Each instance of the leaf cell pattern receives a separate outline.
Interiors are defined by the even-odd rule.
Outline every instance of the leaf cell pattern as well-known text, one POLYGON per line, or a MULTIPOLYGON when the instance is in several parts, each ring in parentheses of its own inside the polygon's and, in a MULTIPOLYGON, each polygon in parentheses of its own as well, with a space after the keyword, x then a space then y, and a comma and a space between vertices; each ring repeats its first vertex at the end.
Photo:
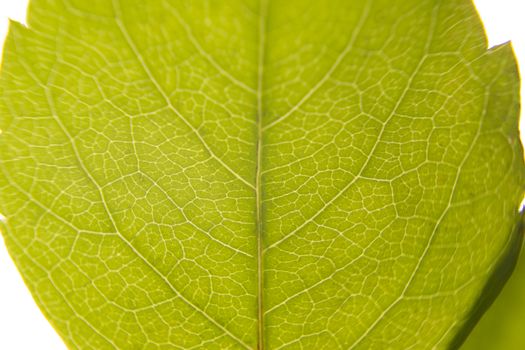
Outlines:
POLYGON ((71 349, 322 349, 447 348, 465 327, 495 266, 509 257, 508 249, 519 241, 517 208, 523 196, 525 173, 517 126, 519 81, 510 44, 487 49, 483 29, 471 2, 466 0, 351 1, 279 0, 178 1, 160 0, 32 0, 26 27, 13 22, 6 43, 0 85, 0 210, 5 218, 1 225, 8 248, 40 307, 71 349))

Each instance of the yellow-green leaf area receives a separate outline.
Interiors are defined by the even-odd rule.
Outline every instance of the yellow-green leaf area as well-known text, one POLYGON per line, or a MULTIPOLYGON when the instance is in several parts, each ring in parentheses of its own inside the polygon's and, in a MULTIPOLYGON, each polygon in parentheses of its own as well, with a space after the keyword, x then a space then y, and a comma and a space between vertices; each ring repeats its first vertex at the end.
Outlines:
POLYGON ((515 271, 507 283, 494 303, 473 330, 461 348, 462 350, 493 349, 498 349, 519 350, 525 346, 525 336, 523 333, 523 321, 525 317, 525 256, 522 252, 515 271))
POLYGON ((3 235, 9 250, 39 306, 71 349, 368 349, 452 348, 460 343, 472 325, 499 267, 514 261, 521 239, 519 205, 524 193, 525 166, 518 134, 519 82, 515 60, 509 43, 489 49, 474 7, 469 0, 348 1, 294 0, 179 0, 31 0, 27 27, 12 22, 6 43, 0 79, 0 203, 3 235))

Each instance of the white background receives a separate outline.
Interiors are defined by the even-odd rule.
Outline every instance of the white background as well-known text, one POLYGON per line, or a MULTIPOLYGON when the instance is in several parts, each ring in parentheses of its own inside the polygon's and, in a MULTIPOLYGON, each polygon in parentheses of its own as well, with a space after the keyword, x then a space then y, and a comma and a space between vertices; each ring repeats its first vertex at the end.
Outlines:
MULTIPOLYGON (((26 288, 7 252, 0 237, 0 350, 64 350, 65 346, 41 313, 26 288)), ((484 22, 489 39, 489 46, 500 44, 511 39, 519 62, 522 62, 523 66, 521 77, 525 76, 525 28, 523 16, 525 12, 525 0, 474 0, 484 22)), ((8 26, 8 18, 24 23, 27 0, 0 0, 0 45, 2 45, 8 26)), ((520 123, 522 132, 525 129, 525 117, 520 123)), ((522 98, 522 105, 524 105, 525 88, 522 98)), ((524 131, 521 138, 525 140, 524 131)))

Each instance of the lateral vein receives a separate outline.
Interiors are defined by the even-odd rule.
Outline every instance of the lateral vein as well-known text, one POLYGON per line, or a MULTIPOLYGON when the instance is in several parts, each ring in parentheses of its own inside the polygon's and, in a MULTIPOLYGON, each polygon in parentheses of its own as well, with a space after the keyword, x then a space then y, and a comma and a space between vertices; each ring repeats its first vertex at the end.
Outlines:
POLYGON ((115 21, 122 35, 130 49, 134 55, 148 78, 165 101, 167 106, 195 135, 211 158, 214 159, 232 175, 250 188, 254 189, 254 185, 249 182, 234 170, 217 155, 207 143, 199 132, 182 114, 178 109, 176 109, 168 95, 164 89, 159 83, 152 73, 150 68, 141 54, 131 36, 125 26, 120 10, 119 0, 114 0, 113 6, 115 11, 115 21))

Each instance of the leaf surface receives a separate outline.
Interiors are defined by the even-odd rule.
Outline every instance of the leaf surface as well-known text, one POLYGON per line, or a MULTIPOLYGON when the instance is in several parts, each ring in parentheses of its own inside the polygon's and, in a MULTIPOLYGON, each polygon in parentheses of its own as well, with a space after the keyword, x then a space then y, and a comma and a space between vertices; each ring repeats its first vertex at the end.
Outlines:
POLYGON ((525 257, 522 252, 515 270, 499 296, 485 314, 480 320, 461 348, 462 350, 493 349, 500 349, 517 350, 522 349, 525 345, 525 337, 523 330, 525 315, 525 257))
POLYGON ((71 349, 326 349, 443 348, 454 346, 475 315, 498 266, 512 258, 520 239, 518 206, 523 196, 525 170, 518 132, 518 74, 509 44, 487 50, 481 24, 470 1, 435 0, 385 1, 288 1, 32 0, 26 27, 12 22, 6 45, 0 81, 0 211, 5 217, 2 230, 10 252, 42 310, 71 349))

